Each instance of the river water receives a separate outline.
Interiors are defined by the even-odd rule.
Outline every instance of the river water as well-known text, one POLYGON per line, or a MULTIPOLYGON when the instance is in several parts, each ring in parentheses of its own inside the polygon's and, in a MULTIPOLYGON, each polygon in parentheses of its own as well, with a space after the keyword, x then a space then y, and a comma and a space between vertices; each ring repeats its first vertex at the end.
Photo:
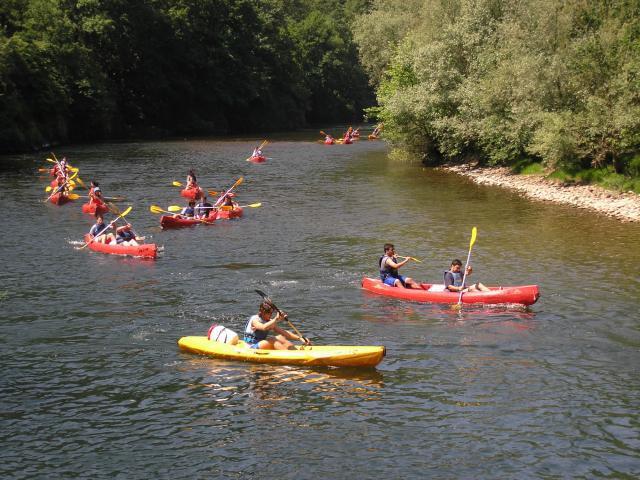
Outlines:
POLYGON ((315 142, 315 131, 273 136, 264 153, 272 158, 260 166, 243 161, 260 139, 241 138, 105 144, 57 149, 79 168, 83 180, 98 179, 106 195, 126 195, 133 209, 128 217, 138 232, 165 249, 155 262, 75 250, 91 221, 77 202, 60 207, 42 203, 47 179, 36 170, 46 165, 44 153, 0 158, 0 199, 3 205, 0 284, 1 446, 0 476, 4 478, 460 478, 630 478, 640 476, 640 273, 640 225, 626 224, 581 210, 523 199, 505 190, 475 185, 457 176, 423 168, 413 161, 391 158, 384 143, 363 141, 353 145, 328 147, 315 142), (211 323, 222 323, 238 332, 260 303, 254 289, 264 289, 315 344, 385 344, 388 355, 375 370, 319 369, 234 363, 179 352, 176 342, 183 335, 205 335, 211 323), (423 281, 439 281, 452 258, 466 259, 472 226, 479 228, 472 256, 473 278, 487 284, 539 284, 542 298, 528 310, 501 307, 465 308, 460 314, 444 306, 411 303, 370 295, 359 289, 363 275, 375 276, 384 242, 394 242, 398 252, 424 260, 404 266, 403 273, 423 281), (166 232, 148 208, 182 203, 172 180, 184 181, 188 168, 195 168, 201 185, 218 191, 245 177, 238 190, 240 203, 262 202, 261 208, 247 209, 243 219, 166 232))

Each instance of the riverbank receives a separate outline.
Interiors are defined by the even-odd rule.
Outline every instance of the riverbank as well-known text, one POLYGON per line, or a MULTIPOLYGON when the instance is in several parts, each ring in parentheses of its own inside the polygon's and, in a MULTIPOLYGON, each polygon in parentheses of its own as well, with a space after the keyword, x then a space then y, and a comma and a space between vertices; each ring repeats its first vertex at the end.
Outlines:
POLYGON ((595 185, 573 185, 550 180, 540 175, 520 175, 512 173, 507 167, 478 167, 471 165, 447 165, 438 168, 446 171, 453 172, 468 178, 478 184, 485 185, 500 186, 517 192, 526 197, 538 200, 571 205, 580 208, 598 212, 625 222, 640 222, 640 195, 630 192, 622 193, 611 191, 595 185))

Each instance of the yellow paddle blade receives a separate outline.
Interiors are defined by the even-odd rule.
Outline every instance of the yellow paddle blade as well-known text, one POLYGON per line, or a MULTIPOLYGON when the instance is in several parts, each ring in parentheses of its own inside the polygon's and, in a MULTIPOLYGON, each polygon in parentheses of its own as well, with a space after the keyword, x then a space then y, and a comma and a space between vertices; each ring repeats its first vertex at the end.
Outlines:
POLYGON ((470 243, 470 249, 471 249, 475 242, 477 235, 477 228, 474 226, 472 229, 472 233, 470 243))
POLYGON ((209 195, 214 196, 218 195, 219 192, 211 190, 208 190, 209 195))
POLYGON ((78 183, 82 188, 86 189, 86 185, 85 184, 81 179, 82 178, 78 177, 76 179, 78 183))
POLYGON ((68 185, 72 186, 72 187, 76 185, 76 182, 74 180, 70 180, 68 183, 68 185))
POLYGON ((122 217, 126 216, 132 209, 132 206, 130 206, 118 216, 122 217))
POLYGON ((178 212, 182 210, 182 207, 176 205, 172 205, 167 208, 168 211, 174 212, 178 212))
POLYGON ((73 172, 79 172, 79 168, 75 167, 69 167, 69 170, 73 172))
POLYGON ((157 214, 164 213, 164 210, 160 207, 155 205, 151 205, 150 207, 150 211, 153 213, 157 214))
POLYGON ((57 163, 56 161, 50 158, 47 158, 46 161, 53 163, 57 163))
POLYGON ((219 207, 220 209, 225 211, 229 211, 233 210, 234 207, 232 206, 223 206, 219 207))
POLYGON ((255 203, 247 205, 246 204, 247 207, 252 208, 256 208, 261 206, 263 204, 259 203, 255 203))
POLYGON ((71 200, 76 200, 80 198, 80 195, 73 193, 71 193, 66 196, 71 200))
POLYGON ((183 184, 177 181, 173 181, 172 184, 174 186, 179 187, 183 187, 183 184))
POLYGON ((45 173, 50 171, 50 169, 48 168, 38 168, 38 172, 45 173))
POLYGON ((50 192, 52 189, 52 187, 51 186, 47 186, 45 189, 46 192, 50 192))

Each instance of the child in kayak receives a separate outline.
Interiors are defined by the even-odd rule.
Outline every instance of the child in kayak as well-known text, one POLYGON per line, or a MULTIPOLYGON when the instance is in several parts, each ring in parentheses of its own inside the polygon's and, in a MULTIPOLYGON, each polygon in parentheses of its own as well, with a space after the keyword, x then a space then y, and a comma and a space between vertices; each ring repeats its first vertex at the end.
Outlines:
POLYGON ((384 245, 384 255, 379 260, 380 273, 381 281, 385 284, 390 286, 408 288, 421 289, 420 285, 412 279, 399 274, 398 269, 406 264, 412 257, 407 257, 402 261, 398 261, 393 244, 388 243, 384 245))
MULTIPOLYGON (((463 275, 461 271, 462 263, 459 259, 454 259, 451 264, 450 270, 445 272, 444 273, 444 284, 446 289, 452 292, 485 291, 489 291, 490 289, 481 283, 479 282, 473 284, 469 286, 463 285, 463 275)), ((468 277, 472 272, 472 268, 469 264, 466 269, 466 276, 468 277)))
POLYGON ((121 244, 127 246, 138 246, 139 244, 136 240, 136 236, 132 229, 130 224, 127 224, 116 229, 116 243, 121 244))
POLYGON ((174 215, 174 217, 191 218, 193 218, 195 214, 195 202, 194 200, 190 200, 187 206, 182 209, 179 214, 174 215))
POLYGON ((96 205, 96 207, 105 207, 105 202, 102 196, 102 193, 98 182, 94 181, 90 181, 90 188, 88 193, 89 199, 89 205, 96 205))
POLYGON ((286 314, 282 315, 278 312, 272 320, 273 308, 268 302, 261 302, 258 314, 254 315, 250 317, 245 328, 244 335, 244 341, 251 349, 274 349, 279 350, 296 349, 290 341, 304 341, 308 346, 309 342, 306 339, 279 327, 277 323, 282 320, 286 320, 286 314), (276 336, 269 336, 270 332, 276 333, 276 336))
POLYGON ((113 233, 106 233, 107 226, 104 222, 102 214, 98 213, 95 216, 96 222, 91 228, 89 232, 90 235, 95 238, 94 242, 105 244, 117 241, 113 233))
POLYGON ((232 200, 235 198, 235 193, 231 192, 226 195, 222 205, 222 207, 228 207, 225 209, 229 209, 232 210, 238 206, 238 204, 232 200))
POLYGON ((186 180, 186 189, 194 189, 198 188, 197 182, 196 180, 196 176, 193 170, 189 170, 186 180))

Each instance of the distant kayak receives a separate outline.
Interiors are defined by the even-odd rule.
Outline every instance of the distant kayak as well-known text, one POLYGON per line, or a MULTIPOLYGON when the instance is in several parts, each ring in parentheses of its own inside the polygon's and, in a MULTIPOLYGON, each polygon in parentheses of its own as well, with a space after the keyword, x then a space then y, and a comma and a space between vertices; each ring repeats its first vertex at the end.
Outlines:
POLYGON ((61 192, 59 192, 50 196, 49 201, 53 204, 58 205, 62 205, 70 201, 72 201, 69 197, 61 192))
POLYGON ((171 215, 167 215, 161 216, 160 221, 161 227, 164 229, 180 228, 193 226, 201 224, 208 225, 212 225, 215 221, 218 215, 216 210, 207 217, 202 219, 190 218, 179 217, 175 217, 171 215))
MULTIPOLYGON (((406 300, 421 302, 452 304, 458 303, 459 293, 445 290, 443 284, 420 284, 421 289, 411 289, 388 286, 377 279, 365 277, 362 281, 362 288, 367 291, 381 295, 406 300)), ((537 285, 528 285, 526 286, 491 287, 489 292, 478 291, 464 293, 462 297, 462 303, 503 304, 513 304, 532 305, 538 300, 540 293, 537 285)))
POLYGON ((108 212, 109 210, 107 206, 104 204, 86 203, 82 205, 82 211, 83 213, 95 215, 96 213, 103 214, 108 212))
MULTIPOLYGON (((137 246, 129 246, 113 243, 103 244, 95 241, 88 244, 87 248, 93 251, 107 254, 118 255, 125 255, 146 258, 151 258, 155 259, 157 256, 157 246, 154 244, 141 244, 137 246)), ((85 234, 84 239, 85 243, 90 242, 92 237, 88 234, 85 234)))
POLYGON ((230 210, 222 209, 218 211, 218 218, 221 219, 228 219, 239 218, 243 216, 243 208, 239 206, 237 206, 230 210))
POLYGON ((209 340, 206 336, 187 336, 179 339, 178 344, 181 349, 193 353, 224 359, 260 363, 270 363, 292 365, 345 367, 374 367, 381 362, 385 354, 385 348, 381 346, 298 346, 296 350, 274 350, 252 349, 240 340, 237 345, 232 345, 209 340))
POLYGON ((259 156, 251 156, 249 159, 250 162, 255 163, 264 163, 267 159, 267 157, 261 155, 259 156))

